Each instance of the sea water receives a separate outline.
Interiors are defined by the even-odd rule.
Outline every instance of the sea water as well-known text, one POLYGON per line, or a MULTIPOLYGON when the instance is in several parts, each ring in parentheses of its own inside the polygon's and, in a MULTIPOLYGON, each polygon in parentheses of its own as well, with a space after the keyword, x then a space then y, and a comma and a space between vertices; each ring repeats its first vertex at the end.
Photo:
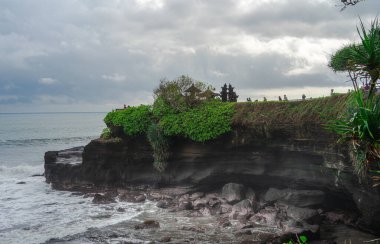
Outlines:
POLYGON ((127 203, 117 203, 105 205, 92 204, 91 199, 73 195, 69 192, 53 190, 50 185, 45 182, 45 177, 31 175, 42 174, 44 170, 44 152, 51 150, 60 150, 85 145, 93 139, 98 138, 102 130, 105 126, 103 122, 104 113, 56 113, 22 114, 0 114, 0 243, 42 243, 52 238, 58 238, 82 232, 89 228, 105 226, 127 220, 136 215, 137 206, 127 203), (119 213, 113 209, 123 206, 127 212, 119 213))

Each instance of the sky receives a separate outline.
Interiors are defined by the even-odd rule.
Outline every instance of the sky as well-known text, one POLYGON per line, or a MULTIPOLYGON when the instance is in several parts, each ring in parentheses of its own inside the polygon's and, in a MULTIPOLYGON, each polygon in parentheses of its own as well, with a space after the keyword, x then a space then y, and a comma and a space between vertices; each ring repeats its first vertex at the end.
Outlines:
POLYGON ((102 0, 0 0, 0 112, 32 112, 107 111, 127 105, 149 104, 153 102, 153 89, 157 87, 161 79, 173 80, 181 75, 186 75, 214 86, 218 92, 224 83, 231 83, 239 96, 239 101, 245 101, 247 97, 262 100, 264 96, 270 101, 286 94, 289 99, 300 99, 303 93, 308 97, 328 96, 331 88, 339 92, 345 92, 352 87, 346 75, 333 73, 327 66, 331 54, 344 45, 359 40, 356 30, 360 16, 367 25, 380 13, 380 0, 367 0, 340 12, 339 0, 102 0))

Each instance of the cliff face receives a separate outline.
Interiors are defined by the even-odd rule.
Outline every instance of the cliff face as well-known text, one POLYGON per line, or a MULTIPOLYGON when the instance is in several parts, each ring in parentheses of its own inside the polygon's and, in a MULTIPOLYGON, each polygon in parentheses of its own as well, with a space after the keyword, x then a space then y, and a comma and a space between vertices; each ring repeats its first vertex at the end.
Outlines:
POLYGON ((326 193, 325 206, 330 207, 344 208, 359 212, 362 216, 363 226, 367 226, 376 231, 380 231, 380 194, 369 187, 359 185, 357 178, 353 175, 347 145, 337 145, 335 136, 326 132, 321 126, 313 124, 305 124, 301 127, 283 124, 269 131, 265 126, 252 128, 244 127, 235 127, 232 132, 224 136, 206 143, 197 143, 181 138, 173 138, 171 142, 171 155, 167 169, 163 173, 159 173, 153 166, 152 150, 145 137, 127 138, 119 140, 95 140, 84 147, 82 164, 69 164, 62 161, 62 155, 68 155, 63 152, 47 152, 45 156, 45 174, 47 181, 56 184, 87 184, 121 186, 132 184, 178 185, 184 184, 196 186, 205 190, 219 187, 228 182, 242 183, 258 191, 267 189, 271 187, 279 188, 310 189, 322 190, 326 193))

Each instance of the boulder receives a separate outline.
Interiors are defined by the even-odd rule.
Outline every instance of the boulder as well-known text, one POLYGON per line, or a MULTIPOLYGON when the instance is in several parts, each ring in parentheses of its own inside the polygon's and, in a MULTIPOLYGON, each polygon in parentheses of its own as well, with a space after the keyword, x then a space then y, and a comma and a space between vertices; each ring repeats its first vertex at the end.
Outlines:
POLYGON ((170 203, 168 200, 161 200, 155 205, 159 208, 161 208, 165 209, 169 207, 170 203))
POLYGON ((135 196, 135 200, 137 203, 144 202, 146 200, 146 196, 144 195, 140 195, 136 197, 135 196))
POLYGON ((171 241, 171 237, 169 236, 164 236, 160 238, 159 241, 160 242, 170 242, 171 241))
POLYGON ((253 189, 249 187, 246 192, 245 197, 245 198, 249 200, 254 201, 256 200, 256 195, 253 189))
POLYGON ((229 183, 225 185, 224 185, 222 189, 222 197, 226 199, 228 203, 234 204, 244 199, 245 197, 245 193, 246 189, 245 189, 244 185, 235 183, 229 183))
POLYGON ((323 191, 317 190, 300 190, 288 189, 290 188, 279 190, 281 189, 270 188, 266 193, 263 200, 270 202, 274 202, 276 201, 285 203, 299 207, 317 206, 322 204, 324 200, 325 195, 323 191))
POLYGON ((92 202, 96 204, 105 204, 114 203, 115 201, 115 199, 111 196, 107 194, 102 195, 100 194, 95 194, 92 202))
POLYGON ((145 229, 156 228, 160 228, 160 225, 158 221, 152 220, 145 220, 144 222, 136 225, 135 226, 134 228, 137 230, 140 229, 145 229))
POLYGON ((232 209, 232 205, 226 203, 222 203, 224 204, 221 204, 220 209, 220 213, 224 214, 230 212, 232 209))
POLYGON ((205 207, 199 210, 199 212, 204 216, 211 216, 212 214, 209 208, 205 207))
POLYGON ((268 226, 277 226, 279 222, 278 217, 278 211, 276 208, 269 206, 261 210, 256 214, 251 217, 250 219, 253 223, 268 226))
POLYGON ((192 200, 195 200, 203 197, 206 195, 202 192, 196 192, 192 194, 191 194, 189 198, 192 200))
POLYGON ((248 216, 252 211, 252 206, 251 201, 246 199, 239 202, 234 205, 233 204, 232 210, 230 214, 230 216, 234 219, 236 219, 240 217, 248 216))
POLYGON ((208 199, 202 198, 200 199, 198 199, 193 202, 193 208, 197 210, 202 208, 208 205, 208 199))
POLYGON ((125 212, 125 209, 121 207, 120 207, 116 210, 119 212, 125 212))
POLYGON ((193 205, 192 205, 191 201, 187 200, 182 200, 184 201, 180 201, 178 205, 178 210, 180 211, 185 210, 189 210, 193 209, 193 205))
POLYGON ((305 223, 299 224, 301 223, 294 221, 290 220, 286 222, 284 222, 284 224, 283 229, 281 234, 279 235, 281 236, 300 235, 304 235, 308 237, 309 239, 314 238, 319 235, 320 230, 320 226, 318 225, 310 225, 305 223))
POLYGON ((190 194, 185 194, 181 196, 180 196, 178 200, 180 202, 184 201, 188 201, 190 196, 188 195, 190 194))
POLYGON ((301 222, 314 223, 318 222, 318 224, 321 220, 321 218, 319 215, 317 210, 313 209, 305 208, 301 208, 293 206, 286 206, 285 209, 286 212, 288 217, 292 218, 297 221, 301 222))
POLYGON ((221 203, 221 201, 217 198, 212 198, 208 200, 208 204, 210 207, 214 207, 221 203))

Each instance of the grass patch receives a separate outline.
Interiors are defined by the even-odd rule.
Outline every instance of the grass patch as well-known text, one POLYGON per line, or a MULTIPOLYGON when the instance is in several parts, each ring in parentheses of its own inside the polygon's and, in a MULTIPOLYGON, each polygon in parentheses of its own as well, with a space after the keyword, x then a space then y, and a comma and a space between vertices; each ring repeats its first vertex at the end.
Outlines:
POLYGON ((352 94, 340 94, 329 97, 310 99, 311 100, 282 102, 276 101, 245 103, 237 103, 235 107, 235 112, 232 119, 232 124, 235 126, 256 127, 254 126, 281 124, 291 124, 297 126, 301 126, 310 122, 323 125, 329 121, 329 120, 347 116, 347 112, 353 100, 352 94))

